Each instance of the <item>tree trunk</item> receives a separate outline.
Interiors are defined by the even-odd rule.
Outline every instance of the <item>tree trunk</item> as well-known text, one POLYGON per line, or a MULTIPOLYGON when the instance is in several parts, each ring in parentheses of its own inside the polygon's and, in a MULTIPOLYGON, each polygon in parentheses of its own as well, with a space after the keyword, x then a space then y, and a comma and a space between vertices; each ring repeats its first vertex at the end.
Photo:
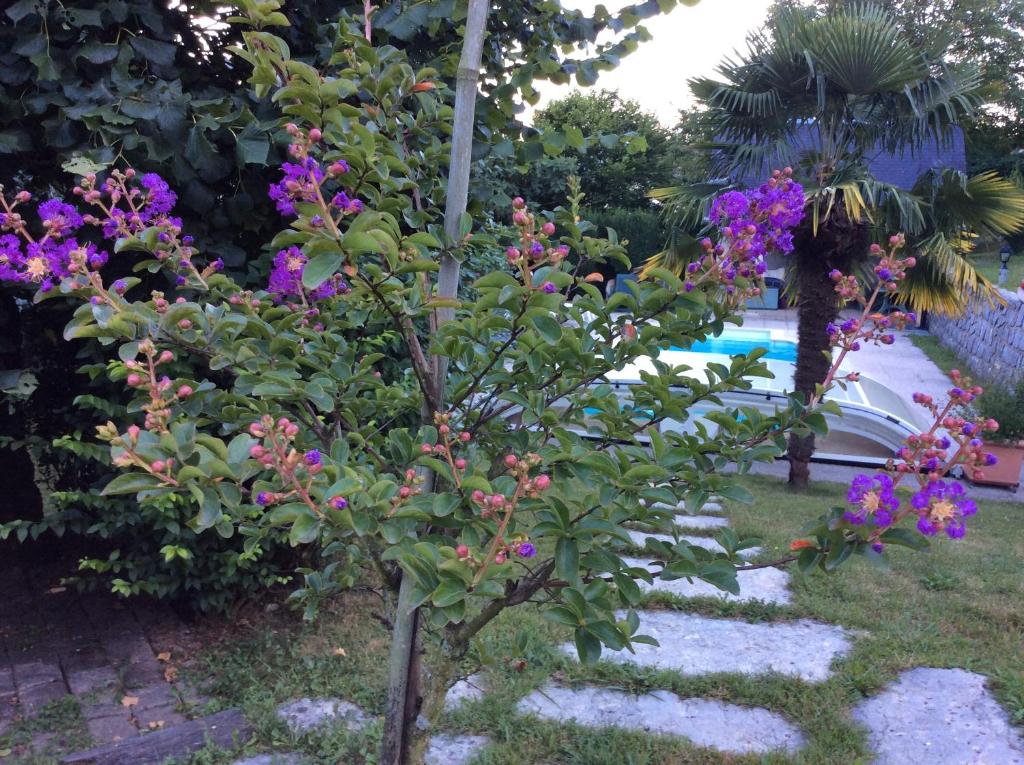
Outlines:
MULTIPOLYGON (((445 666, 430 674, 423 666, 419 611, 412 607, 412 581, 403 573, 395 619, 389 662, 389 680, 380 765, 422 765, 432 726, 441 712, 451 667, 445 666)), ((457 71, 452 138, 445 216, 445 230, 450 241, 457 244, 461 220, 467 208, 476 102, 489 5, 489 0, 469 0, 461 55, 457 71)), ((446 252, 442 256, 437 288, 438 298, 455 298, 459 289, 460 262, 446 252)), ((443 402, 448 359, 436 355, 431 360, 431 386, 439 402, 443 402)), ((454 318, 454 310, 446 307, 436 310, 434 324, 437 328, 454 318)), ((432 412, 424 412, 425 423, 432 424, 432 412)), ((428 485, 432 485, 432 476, 428 476, 428 485)))
MULTIPOLYGON (((794 233, 797 284, 798 344, 794 378, 794 391, 801 394, 806 402, 814 395, 819 384, 823 383, 830 367, 829 352, 831 348, 826 326, 838 317, 839 303, 829 274, 833 268, 848 273, 851 265, 866 249, 866 232, 861 224, 850 222, 838 204, 828 221, 822 223, 815 235, 808 220, 794 233)), ((813 434, 802 436, 792 433, 789 439, 787 454, 790 466, 788 483, 796 489, 806 489, 810 480, 810 461, 815 449, 815 438, 813 434)))

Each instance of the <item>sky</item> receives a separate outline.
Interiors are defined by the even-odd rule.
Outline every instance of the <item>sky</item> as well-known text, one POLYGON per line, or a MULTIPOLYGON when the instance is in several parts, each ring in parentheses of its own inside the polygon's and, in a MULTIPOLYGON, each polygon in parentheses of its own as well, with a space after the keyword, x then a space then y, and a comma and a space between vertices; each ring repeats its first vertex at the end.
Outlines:
MULTIPOLYGON (((674 125, 678 109, 693 104, 686 81, 693 77, 714 75, 714 69, 723 57, 744 48, 747 32, 762 25, 772 0, 703 0, 694 7, 680 6, 667 15, 647 20, 645 25, 654 38, 643 44, 633 53, 625 57, 615 70, 601 73, 595 88, 617 89, 622 97, 637 100, 644 109, 655 113, 666 127, 674 125)), ((540 89, 543 95, 540 107, 577 89, 577 85, 559 87, 544 83, 540 89)), ((591 0, 562 0, 565 7, 591 12, 598 3, 591 0)), ((613 12, 628 3, 621 0, 604 0, 605 6, 613 12)))

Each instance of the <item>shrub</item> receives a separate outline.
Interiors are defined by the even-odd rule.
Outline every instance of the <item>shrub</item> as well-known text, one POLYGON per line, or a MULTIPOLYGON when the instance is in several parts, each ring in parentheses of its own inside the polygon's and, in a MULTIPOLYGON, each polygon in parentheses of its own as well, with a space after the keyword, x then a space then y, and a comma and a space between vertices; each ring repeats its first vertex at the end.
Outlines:
POLYGON ((983 417, 995 419, 999 424, 998 436, 1002 439, 1013 441, 1024 439, 1024 380, 1011 389, 999 386, 989 386, 977 400, 978 408, 983 417))

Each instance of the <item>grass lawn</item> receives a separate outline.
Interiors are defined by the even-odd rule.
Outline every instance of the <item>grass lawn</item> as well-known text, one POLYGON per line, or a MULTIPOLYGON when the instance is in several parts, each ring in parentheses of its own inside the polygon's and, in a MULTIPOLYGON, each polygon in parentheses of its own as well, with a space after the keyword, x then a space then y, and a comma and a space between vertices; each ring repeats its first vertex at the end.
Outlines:
POLYGON ((966 373, 971 371, 967 365, 952 351, 943 346, 935 336, 923 334, 910 334, 910 339, 913 345, 923 351, 934 364, 943 370, 958 369, 966 373))
MULTIPOLYGON (((1000 266, 1000 260, 998 251, 980 252, 973 255, 971 259, 979 272, 993 283, 997 282, 1000 266)), ((1013 254, 1008 263, 1008 278, 1004 288, 1015 291, 1024 278, 1024 253, 1013 254)))
MULTIPOLYGON (((984 501, 964 541, 939 541, 929 554, 893 549, 891 570, 879 570, 857 559, 832 578, 819 574, 804 578, 794 571, 791 607, 727 604, 711 600, 683 602, 659 596, 655 606, 763 622, 809 618, 842 625, 853 633, 854 651, 836 663, 833 676, 821 685, 775 676, 752 678, 728 673, 690 679, 669 671, 642 670, 605 662, 585 668, 556 650, 568 635, 526 606, 492 624, 485 646, 491 691, 482 701, 467 704, 446 719, 449 730, 489 735, 494 745, 477 761, 482 765, 652 765, 768 763, 853 763, 869 757, 865 736, 848 718, 850 707, 894 680, 900 671, 914 667, 960 667, 986 675, 995 694, 1017 724, 1024 724, 1024 646, 1023 508, 1017 504, 984 501), (796 757, 731 757, 675 739, 561 726, 517 717, 514 703, 553 676, 564 682, 590 682, 633 691, 668 689, 680 694, 762 706, 787 716, 801 727, 809 743, 796 757)), ((240 705, 258 726, 259 739, 249 750, 303 751, 316 763, 374 764, 379 728, 356 734, 341 732, 295 738, 272 717, 275 704, 303 696, 339 696, 378 714, 383 708, 387 633, 373 616, 380 603, 369 593, 352 593, 335 602, 314 625, 303 624, 284 608, 235 620, 229 635, 200 655, 197 675, 205 679, 216 706, 240 705)), ((781 555, 806 521, 843 497, 843 486, 818 483, 805 495, 794 496, 775 478, 744 478, 758 499, 752 507, 730 503, 726 508, 739 535, 763 537, 765 560, 781 555)), ((192 760, 207 765, 231 762, 229 753, 208 751, 192 760)))

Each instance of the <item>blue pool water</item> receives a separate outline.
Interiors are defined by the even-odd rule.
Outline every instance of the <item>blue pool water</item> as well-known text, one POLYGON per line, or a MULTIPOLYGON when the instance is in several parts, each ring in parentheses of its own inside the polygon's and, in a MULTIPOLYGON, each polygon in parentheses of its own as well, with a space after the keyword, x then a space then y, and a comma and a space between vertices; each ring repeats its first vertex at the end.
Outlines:
POLYGON ((673 346, 670 350, 731 355, 746 354, 756 348, 766 348, 767 352, 764 358, 795 362, 797 345, 793 342, 781 340, 773 340, 769 332, 745 330, 730 331, 726 330, 722 335, 700 342, 696 342, 689 348, 682 348, 673 346))

